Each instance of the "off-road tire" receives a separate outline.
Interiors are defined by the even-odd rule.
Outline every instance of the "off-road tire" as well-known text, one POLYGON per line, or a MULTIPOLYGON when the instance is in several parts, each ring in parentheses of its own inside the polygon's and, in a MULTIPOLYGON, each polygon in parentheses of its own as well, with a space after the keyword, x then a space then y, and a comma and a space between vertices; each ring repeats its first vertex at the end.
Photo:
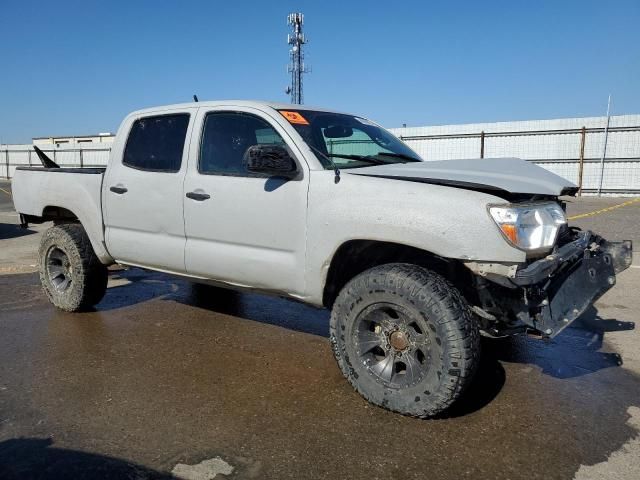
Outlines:
MULTIPOLYGON (((330 323, 330 337, 332 348, 340 369, 354 388, 371 403, 402 414, 423 418, 435 416, 446 410, 460 395, 469 384, 475 372, 480 357, 480 339, 478 326, 466 301, 457 289, 440 275, 416 265, 396 263, 375 267, 360 274, 347 283, 338 296, 333 306, 330 323), (413 334, 428 346, 428 353, 423 347, 422 358, 426 361, 417 364, 422 368, 417 375, 412 367, 411 377, 416 380, 400 388, 385 383, 372 366, 381 357, 363 359, 361 342, 363 316, 369 311, 374 311, 382 305, 395 305, 400 313, 400 319, 408 318, 415 321, 405 337, 411 338, 413 334), (428 327, 423 334, 418 334, 418 324, 428 327)), ((402 351, 396 350, 389 342, 386 347, 396 355, 408 354, 409 347, 402 351)), ((381 327, 375 326, 373 331, 378 337, 389 338, 381 327)), ((363 335, 370 335, 365 327, 363 335)), ((388 322, 383 315, 384 326, 388 322)))
POLYGON ((108 275, 106 266, 101 263, 97 257, 82 225, 75 223, 62 224, 49 228, 44 234, 39 247, 39 269, 40 279, 45 293, 53 305, 62 310, 72 312, 87 310, 101 301, 106 291, 108 275), (48 264, 50 256, 52 251, 59 251, 66 255, 69 271, 68 276, 70 281, 67 287, 63 290, 56 288, 48 264))

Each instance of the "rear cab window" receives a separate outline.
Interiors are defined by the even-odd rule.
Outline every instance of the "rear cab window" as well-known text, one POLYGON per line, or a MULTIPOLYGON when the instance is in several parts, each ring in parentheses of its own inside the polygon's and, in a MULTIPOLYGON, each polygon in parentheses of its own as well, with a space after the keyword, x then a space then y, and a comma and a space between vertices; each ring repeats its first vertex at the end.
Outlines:
POLYGON ((151 116, 137 119, 133 124, 129 133, 123 157, 123 164, 131 168, 148 171, 172 173, 178 172, 181 166, 186 136, 190 115, 186 113, 151 116))

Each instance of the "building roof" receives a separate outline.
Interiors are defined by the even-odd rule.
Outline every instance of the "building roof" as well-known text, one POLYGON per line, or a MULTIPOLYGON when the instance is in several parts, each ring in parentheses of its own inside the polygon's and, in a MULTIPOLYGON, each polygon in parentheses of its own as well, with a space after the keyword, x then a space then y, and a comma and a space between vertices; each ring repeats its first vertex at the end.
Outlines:
POLYGON ((115 134, 110 132, 103 132, 98 134, 76 135, 52 135, 48 136, 32 137, 32 140, 42 140, 49 139, 54 138, 52 139, 69 138, 87 138, 104 137, 115 136, 115 134))

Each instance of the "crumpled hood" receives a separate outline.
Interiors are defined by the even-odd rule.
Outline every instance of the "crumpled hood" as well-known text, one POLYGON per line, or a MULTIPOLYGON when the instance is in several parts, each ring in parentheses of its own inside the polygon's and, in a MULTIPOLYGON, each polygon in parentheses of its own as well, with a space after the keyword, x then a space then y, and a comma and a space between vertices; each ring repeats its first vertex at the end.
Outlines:
POLYGON ((577 186, 571 182, 547 170, 532 163, 516 158, 495 158, 493 159, 474 159, 414 162, 402 164, 379 165, 348 170, 349 174, 369 176, 436 184, 469 189, 502 191, 514 194, 557 195, 571 195, 577 191, 577 186))

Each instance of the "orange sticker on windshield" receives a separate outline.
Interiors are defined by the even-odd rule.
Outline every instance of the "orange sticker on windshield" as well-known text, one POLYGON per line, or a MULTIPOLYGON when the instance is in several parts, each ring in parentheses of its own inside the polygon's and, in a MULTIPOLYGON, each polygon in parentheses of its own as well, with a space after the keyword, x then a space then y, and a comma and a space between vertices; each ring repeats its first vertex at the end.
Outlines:
POLYGON ((280 111, 281 114, 292 124, 309 125, 309 122, 299 113, 295 111, 280 111))

